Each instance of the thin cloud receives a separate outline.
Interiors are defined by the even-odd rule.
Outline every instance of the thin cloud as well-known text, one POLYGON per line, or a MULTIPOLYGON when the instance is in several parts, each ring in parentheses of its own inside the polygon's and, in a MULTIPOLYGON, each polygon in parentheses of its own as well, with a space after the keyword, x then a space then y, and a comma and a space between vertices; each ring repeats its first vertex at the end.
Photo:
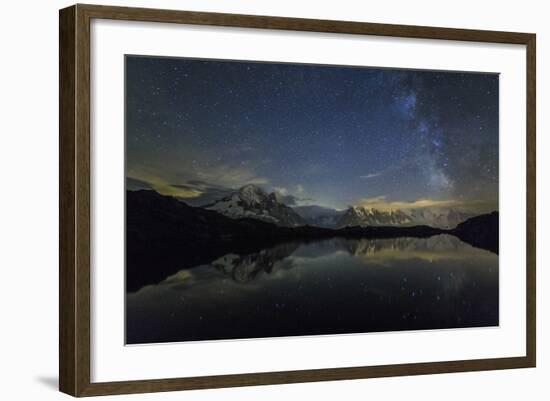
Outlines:
POLYGON ((365 175, 361 175, 360 178, 363 179, 370 179, 378 177, 382 175, 384 173, 382 172, 373 172, 375 173, 370 173, 365 175))
MULTIPOLYGON (((172 148, 160 157, 152 158, 145 163, 135 156, 128 161, 126 175, 150 184, 152 188, 162 194, 176 196, 182 198, 198 198, 205 190, 200 183, 207 183, 207 190, 213 187, 230 188, 238 188, 246 184, 264 185, 269 184, 269 179, 258 175, 256 171, 256 166, 254 162, 245 158, 240 158, 238 162, 227 162, 222 155, 214 154, 207 152, 203 149, 190 145, 183 148, 172 148), (173 185, 181 185, 186 187, 177 187, 173 185)), ((242 146, 237 149, 240 153, 252 151, 251 146, 242 146)))
POLYGON ((283 187, 280 187, 274 186, 273 189, 274 192, 282 196, 284 196, 288 195, 289 192, 287 188, 283 187))
POLYGON ((295 186, 295 191, 294 191, 297 195, 293 195, 289 189, 285 187, 279 187, 275 186, 271 188, 278 196, 280 201, 288 206, 295 206, 302 205, 306 202, 313 200, 307 197, 299 196, 298 195, 304 195, 306 191, 302 185, 299 184, 295 186))
POLYGON ((389 210, 404 209, 444 208, 446 207, 467 208, 471 208, 475 206, 478 206, 484 202, 480 201, 466 201, 453 199, 437 200, 426 198, 419 199, 411 201, 388 201, 385 195, 361 199, 358 203, 358 205, 366 208, 372 208, 385 211, 389 210))
POLYGON ((126 177, 126 189, 131 191, 147 189, 145 190, 151 190, 152 188, 149 183, 146 182, 132 177, 126 177))

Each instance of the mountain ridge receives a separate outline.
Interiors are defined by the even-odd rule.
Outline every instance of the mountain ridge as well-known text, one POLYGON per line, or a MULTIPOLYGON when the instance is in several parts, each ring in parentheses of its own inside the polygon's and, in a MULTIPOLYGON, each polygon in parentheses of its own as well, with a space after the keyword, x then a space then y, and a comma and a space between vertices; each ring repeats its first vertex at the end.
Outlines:
POLYGON ((462 212, 452 208, 397 209, 393 210, 385 211, 374 208, 370 208, 359 206, 350 206, 337 222, 335 228, 342 228, 348 226, 404 226, 425 225, 447 229, 451 229, 474 215, 470 213, 462 212))
POLYGON ((280 226, 293 227, 304 225, 336 229, 357 226, 396 226, 401 227, 423 225, 447 229, 451 229, 474 215, 452 208, 397 209, 388 211, 356 205, 350 206, 344 210, 337 210, 332 208, 316 205, 290 206, 284 203, 284 197, 276 192, 269 193, 255 184, 248 184, 226 196, 202 207, 209 210, 213 210, 230 218, 253 218, 280 226))
POLYGON ((268 193, 259 187, 251 184, 242 187, 238 190, 210 204, 203 206, 203 208, 214 211, 231 218, 242 218, 244 217, 253 218, 281 226, 294 227, 307 224, 293 209, 282 202, 280 197, 276 192, 268 193))

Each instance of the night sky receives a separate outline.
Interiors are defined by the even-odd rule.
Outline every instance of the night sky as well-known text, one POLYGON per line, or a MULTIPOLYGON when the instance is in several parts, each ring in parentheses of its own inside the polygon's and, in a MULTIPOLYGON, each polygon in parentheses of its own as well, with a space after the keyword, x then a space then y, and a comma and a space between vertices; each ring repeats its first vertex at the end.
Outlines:
POLYGON ((498 74, 442 72, 298 64, 241 62, 126 56, 126 131, 127 185, 129 189, 152 188, 164 194, 177 196, 192 205, 206 204, 246 184, 256 184, 269 191, 277 191, 289 205, 315 204, 341 209, 353 204, 385 209, 448 206, 479 212, 498 210, 498 74))

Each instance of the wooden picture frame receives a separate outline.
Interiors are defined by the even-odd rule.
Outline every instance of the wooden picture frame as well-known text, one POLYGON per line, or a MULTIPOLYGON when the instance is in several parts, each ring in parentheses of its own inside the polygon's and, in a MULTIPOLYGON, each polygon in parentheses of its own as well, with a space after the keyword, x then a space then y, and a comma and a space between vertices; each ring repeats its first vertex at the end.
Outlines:
POLYGON ((60 10, 59 20, 60 36, 59 105, 60 143, 60 190, 59 214, 60 218, 59 367, 59 391, 75 396, 87 396, 272 384, 351 379, 534 367, 536 359, 535 198, 535 76, 536 62, 535 58, 536 34, 351 22, 180 11, 86 5, 79 4, 60 10), (284 30, 449 40, 526 45, 527 105, 526 131, 527 135, 527 191, 526 328, 526 356, 438 362, 274 372, 111 382, 92 383, 90 379, 90 295, 90 48, 90 20, 100 19, 158 22, 249 28, 263 28, 284 30))

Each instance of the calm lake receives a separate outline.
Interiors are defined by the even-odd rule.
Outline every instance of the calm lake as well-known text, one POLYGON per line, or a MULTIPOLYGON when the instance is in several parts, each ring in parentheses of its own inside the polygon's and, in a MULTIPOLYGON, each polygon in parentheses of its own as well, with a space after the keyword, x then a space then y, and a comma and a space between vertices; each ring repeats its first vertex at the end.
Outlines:
POLYGON ((367 239, 351 239, 337 238, 317 241, 285 243, 248 255, 228 254, 207 264, 181 270, 158 284, 146 286, 127 295, 126 340, 128 344, 307 335, 492 326, 499 325, 499 278, 498 255, 469 245, 450 235, 440 235, 427 238, 367 239))

